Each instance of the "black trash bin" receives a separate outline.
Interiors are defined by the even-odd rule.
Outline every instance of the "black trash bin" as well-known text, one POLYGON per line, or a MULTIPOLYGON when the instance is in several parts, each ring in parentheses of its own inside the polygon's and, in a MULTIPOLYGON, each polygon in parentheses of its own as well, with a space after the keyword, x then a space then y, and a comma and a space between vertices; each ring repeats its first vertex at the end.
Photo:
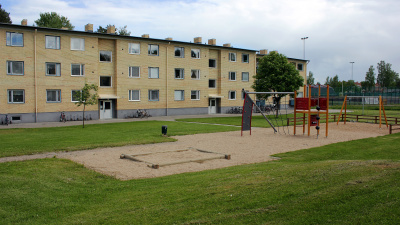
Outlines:
POLYGON ((167 127, 168 126, 164 125, 162 127, 162 133, 163 135, 167 135, 167 127))

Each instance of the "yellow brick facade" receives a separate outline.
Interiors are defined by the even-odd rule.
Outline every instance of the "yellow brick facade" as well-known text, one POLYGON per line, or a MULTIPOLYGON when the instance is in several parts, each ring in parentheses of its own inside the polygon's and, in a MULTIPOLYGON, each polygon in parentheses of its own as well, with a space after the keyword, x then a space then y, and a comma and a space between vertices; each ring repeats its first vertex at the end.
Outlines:
MULTIPOLYGON (((99 100, 112 101, 112 118, 123 118, 139 109, 147 109, 153 115, 196 114, 209 112, 210 99, 215 99, 217 103, 217 112, 224 112, 232 106, 242 106, 241 89, 250 90, 256 70, 256 51, 221 46, 145 38, 120 36, 116 35, 42 28, 14 25, 0 24, 0 115, 8 114, 17 118, 22 122, 57 121, 61 111, 71 118, 78 119, 81 114, 82 107, 77 107, 71 98, 71 91, 81 89, 85 82, 99 85, 99 100), (8 75, 7 66, 8 61, 20 61, 24 63, 23 75, 8 75), (7 46, 7 33, 18 33, 23 34, 23 46, 7 46), (8 90, 24 90, 24 101, 15 103, 8 101, 8 90), (46 63, 56 64, 60 65, 60 76, 52 76, 46 75, 46 63), (61 90, 61 102, 47 102, 47 90, 61 90), (46 49, 46 36, 57 37, 60 41, 60 49, 46 49), (84 76, 71 76, 71 64, 84 65, 84 76), (84 40, 84 50, 71 50, 71 40, 77 38, 84 40), (100 62, 99 51, 107 51, 112 53, 111 62, 100 62), (140 54, 129 54, 129 43, 140 43, 140 54), (129 66, 140 67, 140 78, 129 77, 129 66), (129 101, 129 90, 140 90, 140 101, 129 101), (102 76, 111 77, 112 86, 108 87, 100 87, 100 80, 102 76), (159 101, 149 101, 149 90, 159 90, 159 101), (157 79, 149 78, 149 67, 155 67, 159 69, 159 75, 157 79), (158 55, 148 55, 148 45, 158 46, 158 55), (184 100, 175 100, 175 90, 184 90, 184 100), (184 48, 184 57, 175 57, 175 47, 184 48), (175 79, 175 69, 184 69, 183 79, 175 79), (200 70, 199 79, 191 79, 191 70, 200 70), (200 92, 199 99, 191 100, 191 90, 200 92), (200 51, 199 58, 193 58, 191 54, 192 48, 200 51), (216 88, 209 88, 209 79, 216 80, 216 88), (209 59, 213 59, 217 62, 215 68, 209 67, 209 59), (236 72, 236 80, 229 80, 229 72, 236 72), (242 72, 248 73, 249 81, 242 81, 242 72), (230 53, 236 54, 236 61, 232 62, 229 58, 230 53), (229 91, 236 92, 235 99, 229 99, 229 91), (247 56, 249 62, 242 62, 242 54, 247 56)), ((101 118, 101 106, 98 104, 85 108, 94 119, 101 118)))

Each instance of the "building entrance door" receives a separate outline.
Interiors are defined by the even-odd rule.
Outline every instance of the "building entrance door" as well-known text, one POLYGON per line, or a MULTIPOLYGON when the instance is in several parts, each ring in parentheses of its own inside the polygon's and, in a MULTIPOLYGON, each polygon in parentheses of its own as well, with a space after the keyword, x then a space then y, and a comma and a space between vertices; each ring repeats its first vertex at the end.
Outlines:
POLYGON ((217 108, 217 103, 215 98, 210 98, 209 101, 209 114, 216 114, 217 108))
POLYGON ((112 100, 100 100, 100 119, 109 119, 113 118, 112 115, 113 107, 112 100))

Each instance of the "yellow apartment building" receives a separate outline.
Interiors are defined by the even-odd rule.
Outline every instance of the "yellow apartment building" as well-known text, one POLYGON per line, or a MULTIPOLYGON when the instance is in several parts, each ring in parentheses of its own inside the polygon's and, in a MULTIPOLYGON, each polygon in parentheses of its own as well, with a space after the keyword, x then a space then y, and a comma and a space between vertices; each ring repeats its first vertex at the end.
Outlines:
MULTIPOLYGON (((256 70, 257 50, 235 48, 228 44, 217 46, 215 39, 210 39, 204 44, 201 37, 194 38, 193 42, 176 41, 171 38, 161 39, 154 39, 145 34, 140 37, 115 35, 115 28, 110 25, 106 34, 94 33, 92 24, 87 24, 84 31, 76 31, 28 26, 24 19, 22 25, 8 24, 0 24, 0 121, 7 115, 14 122, 36 122, 59 121, 61 112, 65 113, 67 120, 82 120, 82 106, 77 108, 73 94, 82 88, 85 82, 99 86, 99 99, 98 104, 86 108, 86 119, 100 119, 123 118, 131 116, 139 109, 145 109, 153 116, 225 113, 230 107, 243 105, 241 89, 250 90, 256 70)), ((305 70, 306 64, 301 59, 305 70)))

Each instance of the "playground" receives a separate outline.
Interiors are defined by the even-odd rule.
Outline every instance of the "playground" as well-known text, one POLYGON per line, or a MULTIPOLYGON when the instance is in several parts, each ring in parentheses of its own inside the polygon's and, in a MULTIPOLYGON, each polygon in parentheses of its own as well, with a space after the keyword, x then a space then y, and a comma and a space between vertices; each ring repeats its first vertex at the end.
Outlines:
MULTIPOLYGON (((192 172, 248 164, 277 160, 272 155, 280 153, 316 147, 334 143, 379 136, 387 135, 389 131, 385 128, 379 129, 379 125, 375 124, 357 123, 349 122, 345 125, 342 123, 329 125, 329 138, 324 137, 316 138, 316 131, 312 130, 310 136, 301 134, 293 135, 287 135, 280 133, 276 133, 270 128, 252 128, 252 135, 247 134, 241 135, 241 131, 237 131, 179 136, 175 136, 176 142, 142 145, 127 146, 119 147, 61 153, 56 154, 56 158, 66 158, 81 164, 88 168, 104 174, 109 175, 121 180, 125 180, 158 177, 181 173, 192 172), (177 161, 188 161, 185 163, 170 165, 156 169, 151 167, 145 162, 134 161, 124 158, 120 159, 122 154, 127 155, 131 155, 146 154, 144 161, 160 164, 167 164, 177 161), (223 154, 230 155, 230 159, 206 159, 217 154, 223 154), (213 153, 204 153, 196 151, 185 151, 190 148, 199 149, 211 152, 213 153)), ((321 124, 321 130, 325 129, 323 124, 321 124)), ((288 127, 291 132, 293 127, 288 127)))

